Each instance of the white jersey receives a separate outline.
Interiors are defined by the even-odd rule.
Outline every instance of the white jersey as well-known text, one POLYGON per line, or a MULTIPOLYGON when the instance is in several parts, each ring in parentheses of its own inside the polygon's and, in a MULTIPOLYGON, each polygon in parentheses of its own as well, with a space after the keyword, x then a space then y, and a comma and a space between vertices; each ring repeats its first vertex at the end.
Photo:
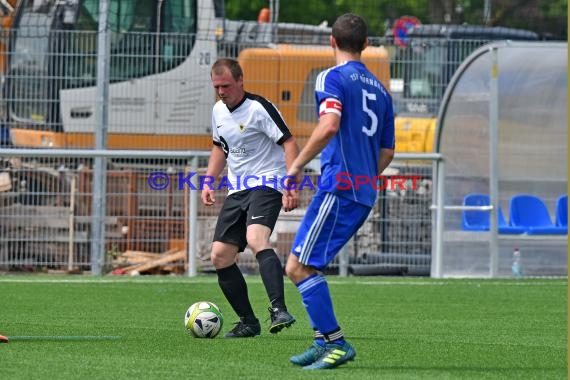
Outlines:
POLYGON ((213 143, 221 147, 225 154, 228 167, 228 194, 238 191, 264 185, 281 191, 280 181, 286 174, 286 168, 284 151, 281 145, 292 136, 280 113, 274 105, 266 99, 260 96, 246 92, 243 100, 231 110, 220 100, 213 106, 212 121, 213 143))

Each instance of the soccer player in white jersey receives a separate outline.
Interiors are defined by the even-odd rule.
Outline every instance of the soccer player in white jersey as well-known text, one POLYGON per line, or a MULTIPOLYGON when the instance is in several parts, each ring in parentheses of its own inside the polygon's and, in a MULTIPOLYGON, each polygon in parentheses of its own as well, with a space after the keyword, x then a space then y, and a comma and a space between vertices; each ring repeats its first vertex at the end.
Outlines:
POLYGON ((336 65, 320 73, 316 81, 315 92, 319 118, 319 122, 308 141, 288 170, 288 175, 296 179, 286 183, 286 193, 292 194, 296 192, 292 185, 298 184, 303 167, 321 152, 322 183, 333 183, 326 189, 319 189, 309 205, 305 216, 296 235, 286 267, 287 275, 297 287, 314 331, 314 341, 307 351, 290 358, 291 362, 306 369, 324 369, 333 368, 355 358, 356 353, 354 347, 346 341, 334 313, 327 283, 322 271, 357 231, 367 218, 376 200, 378 184, 363 185, 354 179, 358 177, 370 180, 382 173, 392 160, 394 153, 394 121, 391 97, 379 80, 361 63, 361 53, 368 45, 366 22, 361 17, 353 14, 346 14, 339 17, 333 25, 330 43, 334 51, 336 65), (342 184, 338 181, 342 173, 342 184), (347 186, 348 179, 352 185, 347 186))
MULTIPOLYGON (((281 262, 270 244, 269 239, 282 206, 287 212, 298 206, 297 194, 284 196, 278 183, 300 151, 296 142, 276 107, 265 98, 244 91, 242 68, 235 59, 220 59, 213 64, 211 72, 212 83, 220 100, 213 107, 212 119, 213 145, 206 175, 217 178, 228 164, 228 174, 224 183, 228 186, 228 194, 219 214, 212 244, 211 259, 217 273, 220 288, 240 320, 225 336, 229 338, 252 337, 260 334, 261 326, 253 311, 248 295, 246 282, 236 263, 237 254, 249 246, 258 261, 260 274, 271 304, 269 308, 271 323, 269 329, 270 333, 276 333, 293 324, 295 319, 287 310, 284 297, 284 282, 281 262)), ((201 194, 201 201, 209 207, 216 202, 214 190, 205 184, 201 194)))

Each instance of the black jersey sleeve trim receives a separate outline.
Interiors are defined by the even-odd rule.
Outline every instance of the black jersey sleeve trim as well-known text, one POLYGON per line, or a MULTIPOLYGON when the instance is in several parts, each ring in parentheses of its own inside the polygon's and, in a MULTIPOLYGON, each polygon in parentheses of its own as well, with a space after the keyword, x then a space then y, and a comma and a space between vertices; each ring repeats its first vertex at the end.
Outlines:
POLYGON ((290 131, 285 122, 276 108, 272 103, 265 98, 259 95, 248 93, 246 93, 246 97, 252 100, 256 101, 260 103, 283 134, 282 138, 276 143, 280 145, 292 135, 290 131))
POLYGON ((281 145, 287 140, 291 137, 293 136, 289 133, 290 134, 286 134, 281 137, 277 142, 278 145, 281 145))
POLYGON ((216 146, 220 146, 220 147, 222 146, 221 142, 213 140, 213 144, 216 146))

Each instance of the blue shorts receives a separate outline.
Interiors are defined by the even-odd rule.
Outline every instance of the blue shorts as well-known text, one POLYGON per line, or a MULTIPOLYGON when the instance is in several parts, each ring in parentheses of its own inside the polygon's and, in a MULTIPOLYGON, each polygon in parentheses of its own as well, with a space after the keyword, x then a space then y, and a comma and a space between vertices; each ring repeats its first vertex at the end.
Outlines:
POLYGON ((351 238, 363 224, 371 211, 371 207, 325 192, 318 192, 311 201, 294 240, 291 253, 298 257, 300 263, 322 270, 331 262, 339 251, 351 238))

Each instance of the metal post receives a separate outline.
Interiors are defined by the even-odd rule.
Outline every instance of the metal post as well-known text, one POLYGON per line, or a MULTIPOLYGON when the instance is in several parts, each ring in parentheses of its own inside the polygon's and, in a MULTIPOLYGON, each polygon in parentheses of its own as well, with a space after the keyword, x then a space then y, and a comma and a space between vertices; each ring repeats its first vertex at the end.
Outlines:
POLYGON ((347 243, 340 251, 338 256, 339 258, 339 276, 343 277, 347 277, 348 275, 348 257, 347 243))
MULTIPOLYGON (((97 104, 96 109, 97 127, 95 131, 95 149, 100 150, 106 149, 108 117, 108 106, 110 49, 107 26, 108 22, 108 0, 101 0, 99 7, 98 42, 97 65, 97 104)), ((95 157, 93 169, 92 223, 91 250, 91 271, 92 275, 101 275, 101 269, 104 262, 105 241, 106 193, 106 159, 103 157, 95 157)))
POLYGON ((483 17, 483 21, 485 25, 489 25, 491 20, 491 16, 492 10, 491 0, 484 0, 483 17))
POLYGON ((490 96, 489 111, 489 175, 490 197, 490 204, 492 207, 490 211, 490 278, 497 277, 498 271, 498 197, 499 193, 498 184, 498 69, 498 50, 495 45, 490 49, 491 61, 490 96))
POLYGON ((437 250, 438 246, 436 236, 437 238, 437 207, 436 209, 437 201, 437 189, 435 186, 438 182, 438 175, 439 165, 438 161, 432 161, 432 183, 435 185, 432 189, 432 206, 430 207, 431 215, 431 237, 432 235, 431 244, 431 250, 430 273, 430 277, 436 277, 436 272, 437 268, 436 261, 438 258, 437 250))
POLYGON ((431 277, 435 278, 439 278, 443 277, 442 268, 443 257, 444 253, 443 246, 444 220, 444 204, 445 196, 444 192, 445 186, 445 163, 443 159, 437 160, 436 195, 436 213, 435 217, 436 219, 435 250, 432 255, 431 268, 431 277))
POLYGON ((270 20, 272 35, 272 42, 274 43, 278 43, 278 27, 279 11, 280 3, 279 5, 279 0, 270 0, 270 5, 269 3, 270 11, 270 20))
MULTIPOLYGON (((197 255, 197 243, 198 229, 199 227, 197 221, 198 195, 198 190, 194 190, 190 189, 189 194, 190 199, 188 212, 189 214, 189 224, 188 247, 188 276, 193 277, 197 275, 196 261, 197 255)), ((198 165, 198 156, 193 156, 191 160, 190 167, 191 173, 196 173, 198 165)), ((196 176, 192 176, 191 181, 195 189, 198 189, 198 182, 196 176)))

